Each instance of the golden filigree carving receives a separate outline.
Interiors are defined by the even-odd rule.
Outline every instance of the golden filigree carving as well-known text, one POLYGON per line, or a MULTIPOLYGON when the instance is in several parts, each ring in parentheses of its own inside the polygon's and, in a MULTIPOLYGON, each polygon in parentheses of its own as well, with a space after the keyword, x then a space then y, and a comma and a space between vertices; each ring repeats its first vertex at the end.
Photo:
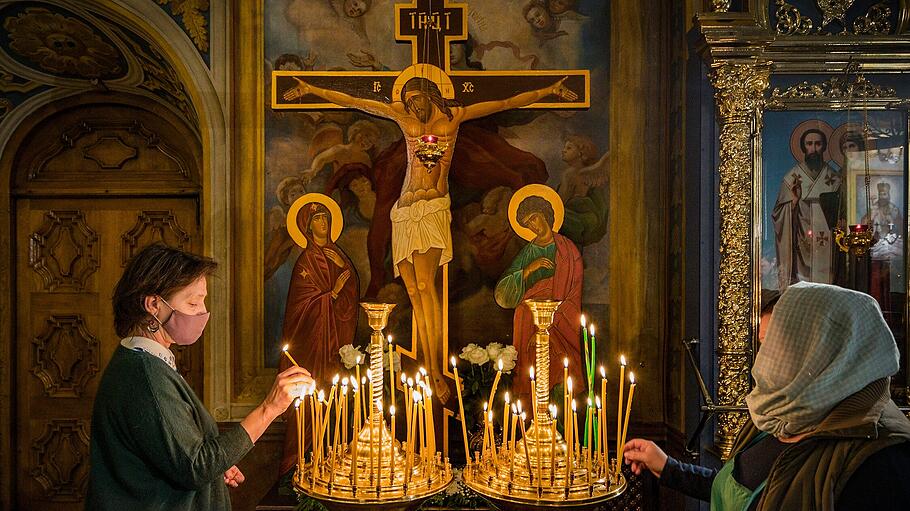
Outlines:
POLYGON ((813 30, 813 23, 810 18, 802 15, 798 8, 785 2, 784 0, 777 0, 776 19, 777 17, 776 30, 777 34, 789 36, 792 35, 807 35, 813 30))
POLYGON ((846 27, 846 12, 851 7, 855 0, 817 0, 818 5, 823 14, 823 19, 821 23, 820 28, 827 25, 833 21, 838 21, 842 26, 846 27))
POLYGON ((712 10, 715 12, 729 12, 731 5, 731 0, 712 0, 712 10))
POLYGON ((885 2, 881 2, 870 7, 865 15, 857 17, 853 22, 853 32, 858 35, 880 35, 889 34, 893 28, 890 20, 891 14, 891 9, 885 2))
POLYGON ((772 91, 767 106, 771 108, 782 108, 784 103, 794 101, 800 102, 840 100, 847 99, 859 100, 896 98, 896 94, 893 88, 876 85, 868 80, 862 75, 857 75, 855 79, 850 81, 850 72, 834 77, 819 83, 811 83, 804 81, 785 89, 775 87, 772 91))
MULTIPOLYGON (((749 64, 722 64, 715 66, 710 76, 714 89, 720 127, 719 176, 720 254, 718 285, 718 327, 717 348, 719 369, 718 376, 718 405, 741 405, 749 388, 749 373, 752 357, 751 347, 752 279, 752 144, 755 127, 760 124, 765 92, 769 85, 770 63, 756 62, 749 64)), ((719 413, 716 443, 725 457, 729 454, 736 434, 745 417, 741 412, 719 413)))
POLYGON ((209 10, 210 4, 209 0, 156 0, 159 5, 170 5, 171 12, 175 16, 180 16, 184 26, 199 51, 207 52, 209 48, 208 33, 206 26, 207 22, 203 13, 209 10))

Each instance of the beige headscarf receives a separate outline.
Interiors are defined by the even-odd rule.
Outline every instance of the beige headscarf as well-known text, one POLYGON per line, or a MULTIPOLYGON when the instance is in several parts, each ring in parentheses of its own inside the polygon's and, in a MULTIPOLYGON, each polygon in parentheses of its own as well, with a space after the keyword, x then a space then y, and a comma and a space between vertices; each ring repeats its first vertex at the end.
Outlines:
POLYGON ((753 422, 761 430, 779 437, 789 437, 809 432, 842 400, 860 390, 873 381, 896 374, 899 366, 899 353, 892 334, 885 322, 877 302, 869 295, 835 286, 803 282, 792 285, 783 294, 775 307, 769 328, 756 357, 752 370, 755 387, 746 399, 753 422))

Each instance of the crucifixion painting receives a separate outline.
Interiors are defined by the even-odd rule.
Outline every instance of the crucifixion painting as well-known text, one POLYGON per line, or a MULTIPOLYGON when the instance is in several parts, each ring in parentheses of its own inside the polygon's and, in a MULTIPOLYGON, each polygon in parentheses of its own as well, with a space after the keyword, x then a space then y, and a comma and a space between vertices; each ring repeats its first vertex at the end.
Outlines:
POLYGON ((413 308, 418 343, 438 397, 445 402, 450 392, 443 374, 447 355, 444 351, 443 301, 437 283, 438 268, 451 260, 453 253, 449 183, 452 159, 459 128, 466 121, 517 108, 583 108, 588 106, 589 76, 585 71, 470 72, 449 70, 449 41, 466 39, 466 3, 449 5, 448 0, 417 0, 411 4, 396 4, 396 38, 411 42, 414 64, 399 72, 297 72, 277 71, 273 73, 272 108, 287 109, 344 108, 356 109, 395 122, 404 134, 407 150, 407 170, 400 194, 390 213, 392 225, 392 261, 395 273, 402 278, 413 308))

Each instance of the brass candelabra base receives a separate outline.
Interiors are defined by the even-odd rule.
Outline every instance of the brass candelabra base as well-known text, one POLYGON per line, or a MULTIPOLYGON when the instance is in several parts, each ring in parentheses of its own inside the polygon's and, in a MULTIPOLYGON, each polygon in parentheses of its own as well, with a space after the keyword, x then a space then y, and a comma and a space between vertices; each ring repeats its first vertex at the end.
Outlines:
POLYGON ((443 460, 440 453, 427 453, 413 452, 408 464, 407 445, 396 441, 384 422, 373 427, 372 436, 369 424, 360 431, 355 442, 339 447, 334 454, 330 450, 323 459, 314 459, 298 468, 293 481, 297 490, 320 501, 329 509, 347 510, 362 509, 367 506, 385 510, 407 510, 415 508, 426 499, 443 490, 451 483, 453 476, 448 459, 443 460))
POLYGON ((550 427, 532 428, 527 430, 527 456, 523 440, 514 442, 514 446, 504 447, 498 450, 495 457, 489 452, 464 469, 463 476, 466 485, 492 502, 501 510, 540 510, 558 507, 589 507, 619 496, 626 490, 626 482, 621 474, 611 473, 609 459, 602 459, 595 453, 589 465, 587 461, 588 451, 584 449, 573 455, 572 468, 568 469, 569 457, 566 443, 557 431, 553 439, 550 427))

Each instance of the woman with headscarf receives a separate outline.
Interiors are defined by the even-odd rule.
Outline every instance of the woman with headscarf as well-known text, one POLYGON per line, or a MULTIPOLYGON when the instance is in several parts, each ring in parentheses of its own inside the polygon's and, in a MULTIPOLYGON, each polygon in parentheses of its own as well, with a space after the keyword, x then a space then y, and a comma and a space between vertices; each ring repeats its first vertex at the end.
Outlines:
POLYGON ((711 502, 711 510, 854 509, 905 509, 910 499, 910 489, 905 480, 910 464, 910 423, 890 398, 889 378, 899 370, 899 352, 876 301, 866 294, 830 285, 803 282, 790 286, 779 298, 759 350, 752 369, 755 386, 746 399, 751 419, 742 429, 734 445, 732 458, 718 471, 683 463, 669 457, 651 441, 634 439, 626 444, 624 459, 637 474, 645 468, 660 478, 661 484, 679 490, 693 497, 711 502))
MULTIPOLYGON (((339 369, 339 348, 352 342, 356 330, 359 294, 357 277, 353 265, 347 256, 331 239, 333 218, 328 208, 316 201, 303 206, 297 218, 299 228, 306 240, 306 245, 295 263, 289 287, 283 326, 282 341, 290 346, 288 350, 299 363, 308 368, 324 387, 339 369)), ((286 413, 288 422, 281 473, 287 472, 295 465, 297 458, 296 422, 294 413, 286 413)), ((289 365, 288 357, 281 357, 281 369, 289 365)))

